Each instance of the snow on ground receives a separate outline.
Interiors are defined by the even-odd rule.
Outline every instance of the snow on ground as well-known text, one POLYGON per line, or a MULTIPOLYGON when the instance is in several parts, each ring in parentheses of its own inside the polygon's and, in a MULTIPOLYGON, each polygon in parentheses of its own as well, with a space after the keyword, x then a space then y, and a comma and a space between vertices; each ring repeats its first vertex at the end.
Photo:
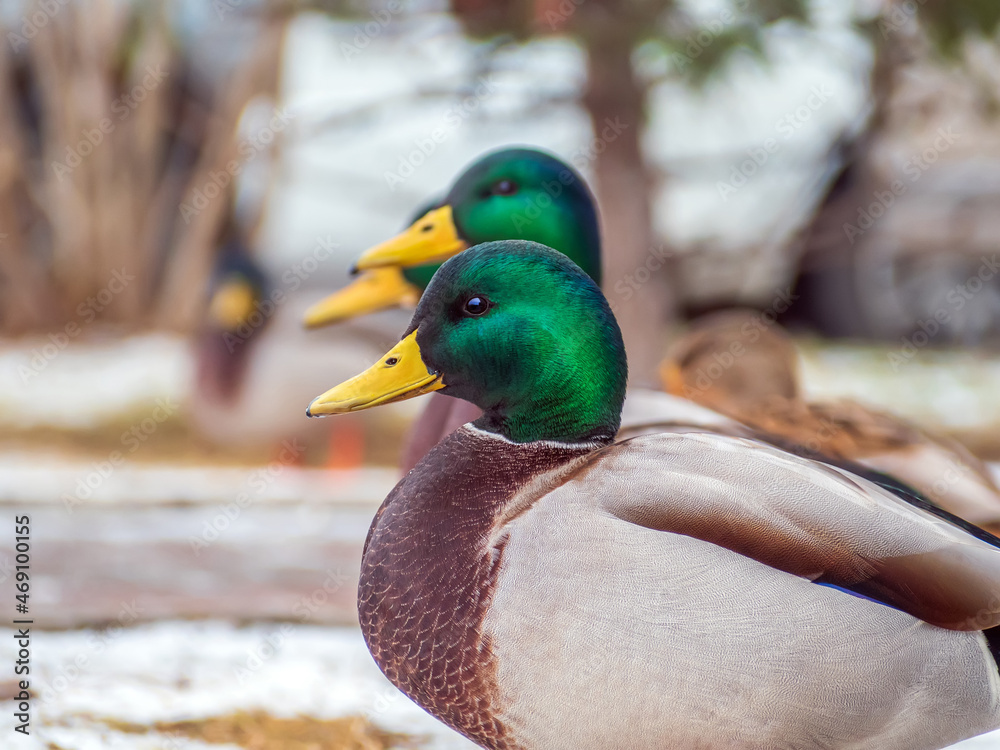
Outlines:
POLYGON ((146 408, 158 399, 174 404, 182 402, 190 386, 192 367, 189 341, 176 335, 160 334, 84 341, 53 334, 49 337, 3 342, 0 346, 0 426, 21 428, 50 427, 87 429, 146 408))
POLYGON ((64 456, 12 451, 0 453, 0 498, 6 503, 37 503, 68 502, 71 507, 85 501, 88 505, 127 504, 152 505, 164 503, 212 504, 232 499, 238 491, 245 491, 255 503, 275 502, 371 505, 373 511, 398 481, 399 473, 396 469, 369 467, 347 470, 301 468, 275 462, 269 465, 240 467, 195 466, 169 463, 121 463, 113 466, 109 461, 75 461, 64 456))
MULTIPOLYGON (((139 750, 177 746, 171 738, 125 734, 110 729, 99 720, 108 719, 140 724, 219 716, 242 710, 262 709, 282 718, 300 715, 328 718, 360 714, 389 730, 427 737, 427 749, 456 750, 475 747, 426 714, 388 683, 374 665, 358 630, 275 623, 242 627, 216 622, 164 622, 116 631, 33 632, 32 636, 34 705, 33 734, 27 738, 16 735, 11 747, 20 750, 46 750, 51 742, 64 750, 117 749, 139 750)), ((965 750, 995 750, 1000 747, 1000 731, 953 746, 965 750)), ((13 632, 0 630, 0 663, 12 663, 14 651, 13 632)), ((183 741, 183 748, 202 750, 202 743, 183 741)), ((9 717, 14 708, 10 700, 0 708, 9 717)))
MULTIPOLYGON (((185 622, 167 621, 128 629, 97 631, 33 632, 32 637, 32 688, 35 692, 32 735, 4 746, 27 750, 44 750, 52 743, 66 750, 89 750, 93 748, 171 748, 168 737, 157 740, 110 730, 100 718, 141 724, 219 716, 242 710, 261 709, 280 717, 307 715, 324 719, 361 714, 385 729, 428 737, 427 749, 456 750, 475 747, 429 716, 388 683, 375 666, 357 629, 315 627, 286 622, 237 627, 223 622, 185 622)), ((0 630, 0 663, 11 664, 14 658, 13 632, 0 630)), ((14 708, 9 700, 0 709, 9 718, 14 708)), ((201 744, 184 740, 183 747, 199 750, 201 744)))
POLYGON ((992 429, 1000 433, 1000 389, 995 388, 1000 379, 1000 358, 975 351, 905 349, 902 344, 897 348, 883 348, 845 343, 801 347, 802 380, 809 398, 828 399, 841 397, 858 399, 887 409, 926 426, 954 430, 992 429))

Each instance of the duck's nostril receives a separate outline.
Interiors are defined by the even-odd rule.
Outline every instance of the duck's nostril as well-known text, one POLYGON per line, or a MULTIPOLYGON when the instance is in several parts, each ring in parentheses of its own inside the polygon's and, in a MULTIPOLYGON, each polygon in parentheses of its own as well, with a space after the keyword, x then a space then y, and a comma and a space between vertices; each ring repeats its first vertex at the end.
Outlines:
POLYGON ((395 366, 398 362, 399 361, 397 357, 391 357, 385 360, 385 365, 390 367, 395 366))

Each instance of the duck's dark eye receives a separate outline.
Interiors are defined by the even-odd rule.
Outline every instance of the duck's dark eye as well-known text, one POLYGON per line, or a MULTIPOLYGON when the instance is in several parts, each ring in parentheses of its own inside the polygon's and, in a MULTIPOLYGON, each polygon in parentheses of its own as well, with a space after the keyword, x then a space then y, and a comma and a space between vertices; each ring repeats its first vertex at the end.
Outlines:
POLYGON ((510 180, 505 179, 498 182, 493 186, 492 194, 506 196, 516 194, 518 187, 516 183, 510 180))
POLYGON ((491 303, 487 298, 481 295, 476 295, 469 298, 464 304, 463 311, 467 316, 476 317, 483 315, 490 309, 491 303))

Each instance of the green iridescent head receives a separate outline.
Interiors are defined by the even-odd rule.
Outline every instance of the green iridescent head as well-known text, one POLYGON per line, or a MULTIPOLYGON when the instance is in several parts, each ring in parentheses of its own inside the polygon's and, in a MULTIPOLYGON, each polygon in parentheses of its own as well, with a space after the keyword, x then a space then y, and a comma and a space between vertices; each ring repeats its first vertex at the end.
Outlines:
POLYGON ((595 201, 585 182, 574 169, 556 157, 539 150, 527 148, 505 148, 480 158, 463 172, 444 198, 429 205, 403 233, 365 252, 359 259, 356 268, 365 272, 357 282, 323 302, 338 312, 329 322, 393 305, 395 298, 413 299, 427 286, 442 262, 471 246, 491 241, 522 239, 544 244, 566 254, 599 285, 601 280, 600 234, 595 201), (350 305, 338 304, 350 296, 350 305), (376 285, 374 274, 382 274, 376 285))
POLYGON ((474 403, 485 412, 475 425, 515 441, 610 442, 618 430, 627 377, 627 362, 620 329, 599 287, 565 256, 534 242, 504 241, 479 245, 448 260, 430 282, 400 343, 367 372, 315 399, 309 411, 314 415, 352 411, 436 390, 474 403))
POLYGON ((599 285, 601 280, 600 236, 595 202, 585 182, 572 168, 556 157, 538 150, 519 148, 499 150, 480 159, 463 174, 448 193, 445 202, 453 207, 455 224, 461 237, 470 245, 509 239, 527 240, 545 245, 566 255, 599 285))

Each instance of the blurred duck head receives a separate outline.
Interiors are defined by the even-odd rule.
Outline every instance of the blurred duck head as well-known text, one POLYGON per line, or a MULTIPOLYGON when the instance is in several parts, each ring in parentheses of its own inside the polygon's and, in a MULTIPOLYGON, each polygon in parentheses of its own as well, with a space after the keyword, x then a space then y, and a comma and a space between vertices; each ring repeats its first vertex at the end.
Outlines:
POLYGON ((794 345, 781 327, 756 310, 734 309, 705 316, 695 321, 689 330, 671 345, 659 368, 663 388, 669 393, 686 398, 734 418, 764 406, 773 399, 795 400, 799 397, 797 381, 797 353, 794 345))
POLYGON ((208 395, 223 401, 232 401, 239 392, 248 364, 248 355, 255 341, 267 326, 268 317, 261 312, 261 303, 267 296, 269 287, 266 275, 257 264, 242 241, 233 238, 221 248, 210 281, 208 305, 198 348, 197 365, 199 387, 208 395))
POLYGON ((444 198, 423 207, 403 232, 363 253, 354 269, 361 275, 351 284, 308 310, 305 322, 308 327, 318 327, 385 308, 415 304, 441 263, 470 247, 485 242, 515 239, 537 242, 564 253, 599 285, 601 277, 600 238, 596 205, 588 186, 574 169, 556 157, 542 151, 526 148, 506 148, 481 157, 461 174, 444 198))

